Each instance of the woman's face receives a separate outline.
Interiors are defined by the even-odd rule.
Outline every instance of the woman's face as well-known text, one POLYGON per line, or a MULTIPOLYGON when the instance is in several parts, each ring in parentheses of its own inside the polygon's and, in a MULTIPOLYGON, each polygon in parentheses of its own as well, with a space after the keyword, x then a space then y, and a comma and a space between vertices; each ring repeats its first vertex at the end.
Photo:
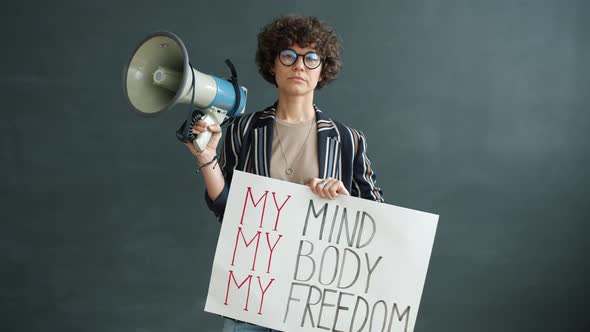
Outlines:
MULTIPOLYGON (((316 69, 310 69, 304 65, 303 56, 298 56, 294 64, 288 66, 283 64, 278 57, 281 55, 277 55, 274 65, 273 70, 276 82, 280 92, 288 95, 297 96, 306 95, 312 93, 320 80, 321 78, 322 63, 316 69)), ((295 44, 289 48, 293 50, 298 54, 305 54, 309 52, 317 52, 313 47, 308 47, 302 48, 295 44)))

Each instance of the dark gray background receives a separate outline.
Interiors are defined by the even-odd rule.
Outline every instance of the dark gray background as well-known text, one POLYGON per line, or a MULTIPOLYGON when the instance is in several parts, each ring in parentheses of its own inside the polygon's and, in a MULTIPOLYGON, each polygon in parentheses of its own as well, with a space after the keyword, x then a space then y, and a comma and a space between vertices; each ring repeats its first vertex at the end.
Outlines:
POLYGON ((151 31, 168 30, 177 33, 186 43, 193 65, 204 73, 229 76, 223 60, 231 57, 249 94, 247 111, 259 110, 275 101, 276 89, 259 78, 254 62, 257 31, 277 14, 294 13, 320 16, 338 31, 344 43, 343 68, 338 80, 316 95, 316 103, 331 116, 366 133, 374 167, 388 203, 440 214, 440 220, 415 331, 580 331, 588 327, 588 269, 589 165, 590 1, 447 0, 335 1, 67 1, 15 1, 3 5, 0 80, 2 103, 0 118, 2 189, 0 247, 0 314, 2 331, 220 331, 221 319, 202 311, 219 227, 202 199, 202 176, 193 174, 197 163, 173 135, 187 112, 183 106, 154 119, 143 119, 130 111, 122 92, 122 70, 134 45, 151 31))

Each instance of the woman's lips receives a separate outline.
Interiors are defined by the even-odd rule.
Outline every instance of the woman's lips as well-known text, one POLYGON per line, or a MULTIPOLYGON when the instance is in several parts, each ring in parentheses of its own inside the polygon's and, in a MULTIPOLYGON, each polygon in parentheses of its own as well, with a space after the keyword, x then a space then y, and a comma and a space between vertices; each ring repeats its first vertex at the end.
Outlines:
POLYGON ((301 77, 291 77, 288 79, 293 80, 295 80, 305 82, 305 81, 306 80, 301 77))

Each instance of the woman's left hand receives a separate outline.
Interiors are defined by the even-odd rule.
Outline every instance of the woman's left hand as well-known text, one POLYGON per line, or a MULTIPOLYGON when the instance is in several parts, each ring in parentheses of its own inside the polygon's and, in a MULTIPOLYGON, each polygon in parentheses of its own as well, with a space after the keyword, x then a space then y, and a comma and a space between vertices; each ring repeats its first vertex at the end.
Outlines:
POLYGON ((323 198, 329 199, 333 199, 341 195, 350 195, 344 186, 343 182, 337 179, 333 178, 319 179, 321 178, 312 178, 307 184, 310 188, 312 192, 323 198))

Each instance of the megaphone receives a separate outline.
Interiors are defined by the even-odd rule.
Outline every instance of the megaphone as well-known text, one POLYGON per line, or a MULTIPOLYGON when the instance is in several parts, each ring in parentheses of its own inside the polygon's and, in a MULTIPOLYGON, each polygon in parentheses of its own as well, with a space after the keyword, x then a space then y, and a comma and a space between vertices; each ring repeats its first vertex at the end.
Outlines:
POLYGON ((177 103, 188 104, 191 109, 186 121, 177 132, 177 137, 181 140, 186 142, 193 141, 196 149, 201 152, 207 145, 213 133, 207 131, 195 137, 191 130, 193 124, 200 118, 209 125, 216 124, 222 124, 224 120, 233 118, 245 112, 247 89, 237 84, 237 77, 235 69, 229 60, 225 60, 232 73, 232 78, 227 80, 211 75, 204 74, 193 68, 189 60, 188 53, 184 44, 178 36, 173 33, 165 31, 158 31, 150 34, 142 40, 132 52, 124 73, 124 91, 131 109, 141 115, 149 117, 170 109, 177 103), (198 111, 192 111, 195 106, 198 111))

